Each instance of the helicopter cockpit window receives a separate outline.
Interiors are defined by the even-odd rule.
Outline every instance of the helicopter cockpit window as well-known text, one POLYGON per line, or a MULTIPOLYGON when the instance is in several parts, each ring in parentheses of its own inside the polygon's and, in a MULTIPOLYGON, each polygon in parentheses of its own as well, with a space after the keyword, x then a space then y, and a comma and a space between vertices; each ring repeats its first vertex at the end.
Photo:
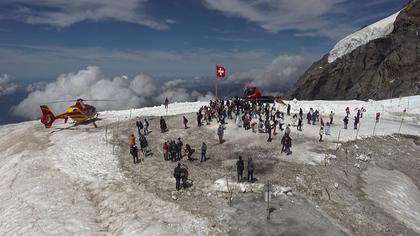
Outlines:
POLYGON ((247 88, 246 90, 245 88, 244 95, 247 95, 245 96, 250 95, 251 95, 255 93, 255 89, 251 88, 247 88))

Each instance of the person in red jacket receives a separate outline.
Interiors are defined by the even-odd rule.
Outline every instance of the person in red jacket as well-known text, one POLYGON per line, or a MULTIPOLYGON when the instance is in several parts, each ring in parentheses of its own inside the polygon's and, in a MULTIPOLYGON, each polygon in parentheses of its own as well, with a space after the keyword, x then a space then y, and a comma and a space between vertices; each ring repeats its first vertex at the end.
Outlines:
POLYGON ((164 142, 163 147, 164 160, 169 160, 168 154, 169 152, 168 153, 169 149, 169 146, 167 142, 164 142))

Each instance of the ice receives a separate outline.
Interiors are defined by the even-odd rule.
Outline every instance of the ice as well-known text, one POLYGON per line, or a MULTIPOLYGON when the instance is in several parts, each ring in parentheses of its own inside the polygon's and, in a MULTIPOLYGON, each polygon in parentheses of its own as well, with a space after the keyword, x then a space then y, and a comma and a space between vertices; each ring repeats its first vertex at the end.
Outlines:
POLYGON ((331 63, 345 55, 350 53, 357 48, 375 39, 386 37, 388 35, 393 31, 394 27, 394 23, 396 19, 400 12, 398 12, 390 16, 364 28, 350 35, 339 41, 329 53, 328 62, 331 63))

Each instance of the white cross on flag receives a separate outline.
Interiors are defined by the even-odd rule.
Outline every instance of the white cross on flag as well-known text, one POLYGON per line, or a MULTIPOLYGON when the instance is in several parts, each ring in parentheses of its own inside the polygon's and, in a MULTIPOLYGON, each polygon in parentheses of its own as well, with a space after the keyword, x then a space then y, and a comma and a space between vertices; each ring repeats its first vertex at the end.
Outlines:
POLYGON ((224 67, 217 65, 216 66, 216 78, 224 78, 226 74, 226 69, 224 67))

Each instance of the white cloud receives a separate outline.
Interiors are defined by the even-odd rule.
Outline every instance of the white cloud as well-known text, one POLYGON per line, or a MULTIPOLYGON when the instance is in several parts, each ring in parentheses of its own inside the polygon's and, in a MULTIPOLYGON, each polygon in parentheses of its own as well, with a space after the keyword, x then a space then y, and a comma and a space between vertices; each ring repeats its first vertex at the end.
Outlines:
POLYGON ((45 24, 57 27, 67 27, 78 22, 89 21, 95 22, 105 20, 112 20, 143 25, 154 29, 163 30, 168 28, 168 24, 174 23, 173 19, 169 21, 164 19, 158 20, 148 15, 145 11, 145 7, 147 0, 62 0, 2 0, 0 4, 0 10, 2 5, 7 6, 7 10, 2 13, 3 18, 11 18, 21 20, 31 24, 45 24))
POLYGON ((238 81, 247 83, 249 85, 254 85, 269 91, 274 88, 278 91, 278 88, 282 88, 286 90, 292 86, 296 81, 305 71, 308 67, 312 61, 308 57, 298 56, 281 55, 273 60, 270 64, 261 69, 253 69, 249 71, 245 72, 239 73, 232 75, 232 81, 238 81))
POLYGON ((325 26, 326 21, 321 18, 329 13, 334 6, 344 1, 345 0, 296 0, 292 1, 286 0, 213 0, 204 0, 205 5, 209 8, 220 11, 229 16, 244 18, 250 21, 258 24, 267 31, 276 32, 287 29, 295 29, 304 30, 317 29, 318 27, 325 26))
POLYGON ((266 31, 276 33, 285 30, 295 30, 299 31, 298 36, 325 36, 330 38, 337 39, 357 28, 348 22, 344 23, 343 20, 347 19, 353 7, 348 0, 252 0, 202 0, 205 6, 210 9, 222 12, 225 16, 242 18, 250 22, 255 23, 266 31), (346 29, 344 34, 342 28, 346 29), (341 16, 338 19, 337 15, 341 16))
POLYGON ((179 76, 214 75, 214 64, 222 64, 229 68, 230 72, 246 70, 255 66, 262 66, 269 63, 273 56, 273 54, 265 50, 223 50, 194 49, 183 51, 143 50, 115 50, 96 47, 69 48, 63 47, 23 45, 10 45, 7 47, 0 47, 0 71, 20 77, 38 77, 50 78, 65 71, 75 71, 88 65, 96 65, 103 69, 107 74, 118 75, 124 72, 132 76, 138 74, 139 71, 156 76, 179 76))
POLYGON ((18 86, 14 83, 13 82, 14 78, 6 74, 2 76, 0 76, 0 96, 2 96, 14 93, 17 90, 18 86))
POLYGON ((176 84, 160 86, 160 81, 157 81, 146 75, 138 75, 131 79, 126 76, 118 76, 111 79, 105 76, 98 67, 90 66, 85 69, 75 73, 62 74, 54 81, 45 86, 31 92, 26 99, 13 108, 13 114, 28 118, 35 118, 40 116, 39 106, 43 104, 49 105, 52 110, 56 112, 60 112, 70 105, 70 103, 52 103, 53 101, 66 100, 73 100, 79 98, 98 100, 114 100, 110 102, 108 101, 94 102, 98 110, 114 110, 134 108, 145 106, 156 105, 162 104, 166 96, 171 102, 180 101, 194 101, 212 97, 211 92, 204 95, 195 91, 188 91, 176 84))

